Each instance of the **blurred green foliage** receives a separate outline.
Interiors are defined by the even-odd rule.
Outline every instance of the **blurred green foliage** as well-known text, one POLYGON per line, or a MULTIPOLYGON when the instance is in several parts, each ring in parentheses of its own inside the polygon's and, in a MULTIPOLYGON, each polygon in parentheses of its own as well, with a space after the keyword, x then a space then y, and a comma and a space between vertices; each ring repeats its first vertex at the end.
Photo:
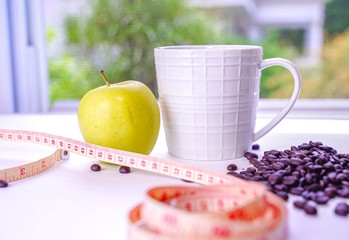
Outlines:
MULTIPOLYGON (((301 98, 349 98, 349 70, 348 66, 349 60, 349 29, 344 32, 339 34, 332 38, 328 38, 321 53, 321 60, 319 64, 312 68, 301 69, 301 73, 303 78, 301 98)), ((269 96, 274 97, 282 97, 290 93, 290 92, 293 87, 292 83, 285 81, 285 85, 276 92, 274 92, 269 96)), ((269 81, 280 81, 280 79, 285 79, 290 77, 290 73, 283 73, 272 77, 269 81)))
MULTIPOLYGON (((178 0, 90 0, 87 14, 80 13, 68 17, 65 21, 66 52, 59 57, 50 59, 51 102, 61 99, 74 98, 81 98, 85 92, 104 83, 99 75, 100 70, 104 69, 110 82, 114 83, 130 79, 142 81, 157 95, 153 50, 156 46, 192 44, 256 44, 264 47, 264 58, 277 57, 293 59, 297 53, 287 42, 280 43, 278 32, 271 30, 266 38, 261 42, 252 43, 240 36, 229 36, 217 26, 217 20, 206 12, 186 5, 186 1, 178 0)), ((285 70, 276 66, 263 71, 261 87, 261 97, 269 97, 272 92, 282 88, 283 82, 279 81, 270 81, 271 77, 285 70)))
POLYGON ((343 32, 348 28, 349 24, 349 16, 348 12, 349 6, 349 1, 347 0, 327 0, 325 14, 325 28, 328 34, 332 37, 338 34, 343 32))

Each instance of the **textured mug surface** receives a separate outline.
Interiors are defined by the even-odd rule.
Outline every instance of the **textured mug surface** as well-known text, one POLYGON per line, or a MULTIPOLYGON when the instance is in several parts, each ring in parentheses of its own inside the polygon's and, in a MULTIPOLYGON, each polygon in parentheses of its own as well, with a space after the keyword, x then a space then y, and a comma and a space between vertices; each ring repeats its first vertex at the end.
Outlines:
MULTIPOLYGON (((194 160, 224 160, 242 157, 255 139, 254 133, 257 107, 259 99, 260 80, 263 61, 262 57, 263 49, 258 46, 228 45, 207 45, 203 46, 196 45, 192 46, 170 46, 155 48, 155 62, 162 119, 169 153, 176 157, 194 160)), ((275 59, 271 65, 283 65, 278 62, 288 60, 275 59)), ((294 103, 299 96, 300 85, 297 93, 293 93, 294 103)), ((295 78, 301 78, 297 69, 292 69, 295 73, 295 78)), ((295 65, 285 66, 291 68, 295 65)), ((267 133, 273 126, 266 130, 267 133)))

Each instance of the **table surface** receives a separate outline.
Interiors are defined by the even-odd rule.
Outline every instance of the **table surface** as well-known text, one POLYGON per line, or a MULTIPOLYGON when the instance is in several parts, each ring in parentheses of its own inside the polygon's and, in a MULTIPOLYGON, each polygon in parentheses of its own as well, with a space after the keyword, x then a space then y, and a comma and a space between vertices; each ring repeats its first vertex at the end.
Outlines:
MULTIPOLYGON (((98 161, 73 154, 69 160, 58 164, 51 169, 37 176, 18 182, 12 183, 6 188, 0 189, 0 239, 30 239, 86 239, 127 239, 128 213, 131 208, 141 202, 147 189, 155 186, 191 184, 177 179, 136 170, 129 174, 119 174, 118 166, 114 165, 101 163, 103 170, 99 172, 91 172, 90 165, 98 161)), ((327 119, 285 119, 268 134, 258 141, 261 146, 259 154, 271 149, 283 150, 295 145, 312 140, 321 141, 325 144, 334 147, 341 153, 349 153, 349 116, 348 119, 335 120, 327 119)), ((336 216, 333 211, 335 204, 343 199, 335 199, 323 206, 318 206, 318 216, 308 216, 303 212, 294 208, 291 203, 297 198, 292 195, 287 203, 289 211, 289 240, 295 240, 316 239, 321 240, 333 239, 340 240, 348 239, 349 216, 345 217, 336 216)), ((17 115, 0 115, 0 128, 28 130, 45 132, 82 140, 75 114, 17 115)), ((0 168, 5 168, 43 157, 47 153, 52 153, 52 149, 30 144, 10 143, 0 142, 0 168)), ((186 161, 190 164, 211 168, 224 172, 228 163, 237 163, 240 169, 249 165, 245 158, 235 160, 214 162, 186 161)), ((151 155, 168 159, 178 160, 168 155, 164 133, 161 129, 157 143, 151 155)), ((257 122, 257 129, 267 123, 269 119, 259 118, 257 122)))

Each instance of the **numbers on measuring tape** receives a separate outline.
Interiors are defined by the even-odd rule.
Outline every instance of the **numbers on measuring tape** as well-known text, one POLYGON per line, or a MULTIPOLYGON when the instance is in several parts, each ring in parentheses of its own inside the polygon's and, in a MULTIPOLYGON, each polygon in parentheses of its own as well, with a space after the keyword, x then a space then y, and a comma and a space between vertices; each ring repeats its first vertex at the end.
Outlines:
POLYGON ((20 167, 20 175, 23 176, 26 174, 26 169, 24 167, 20 167))

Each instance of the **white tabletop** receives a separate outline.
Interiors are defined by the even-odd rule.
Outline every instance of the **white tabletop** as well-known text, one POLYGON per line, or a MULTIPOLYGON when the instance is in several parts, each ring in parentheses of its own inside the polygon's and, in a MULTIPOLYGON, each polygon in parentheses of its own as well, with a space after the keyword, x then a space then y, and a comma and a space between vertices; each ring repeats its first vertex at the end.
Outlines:
MULTIPOLYGON (((90 166, 98 161, 72 154, 69 160, 58 164, 46 172, 31 178, 10 184, 7 188, 0 189, 0 239, 26 240, 57 239, 82 239, 87 240, 104 239, 127 239, 128 215, 129 210, 142 201, 145 191, 153 186, 168 185, 189 184, 180 180, 136 170, 129 174, 123 175, 118 173, 118 166, 100 163, 104 169, 99 172, 91 172, 90 166)), ((285 119, 275 128, 258 142, 261 146, 260 154, 266 150, 274 149, 283 150, 295 145, 312 140, 320 141, 335 148, 342 153, 349 153, 349 120, 305 119, 285 119)), ((309 216, 293 207, 292 203, 295 197, 291 197, 287 203, 289 210, 289 240, 301 240, 312 239, 323 240, 332 239, 341 240, 348 239, 349 217, 339 217, 334 214, 334 206, 340 199, 331 200, 327 205, 318 206, 318 216, 309 216)), ((45 132, 82 140, 75 115, 0 115, 0 128, 20 129, 45 132)), ((13 166, 48 155, 53 150, 48 148, 30 144, 8 143, 0 142, 0 169, 13 166)), ((237 163, 240 168, 248 166, 246 158, 229 161, 204 163, 187 161, 189 163, 216 169, 225 173, 226 166, 232 162, 237 163)), ((151 155, 169 159, 177 160, 167 154, 164 132, 161 130, 157 144, 151 155)), ((258 119, 257 128, 264 125, 269 119, 258 119)))

